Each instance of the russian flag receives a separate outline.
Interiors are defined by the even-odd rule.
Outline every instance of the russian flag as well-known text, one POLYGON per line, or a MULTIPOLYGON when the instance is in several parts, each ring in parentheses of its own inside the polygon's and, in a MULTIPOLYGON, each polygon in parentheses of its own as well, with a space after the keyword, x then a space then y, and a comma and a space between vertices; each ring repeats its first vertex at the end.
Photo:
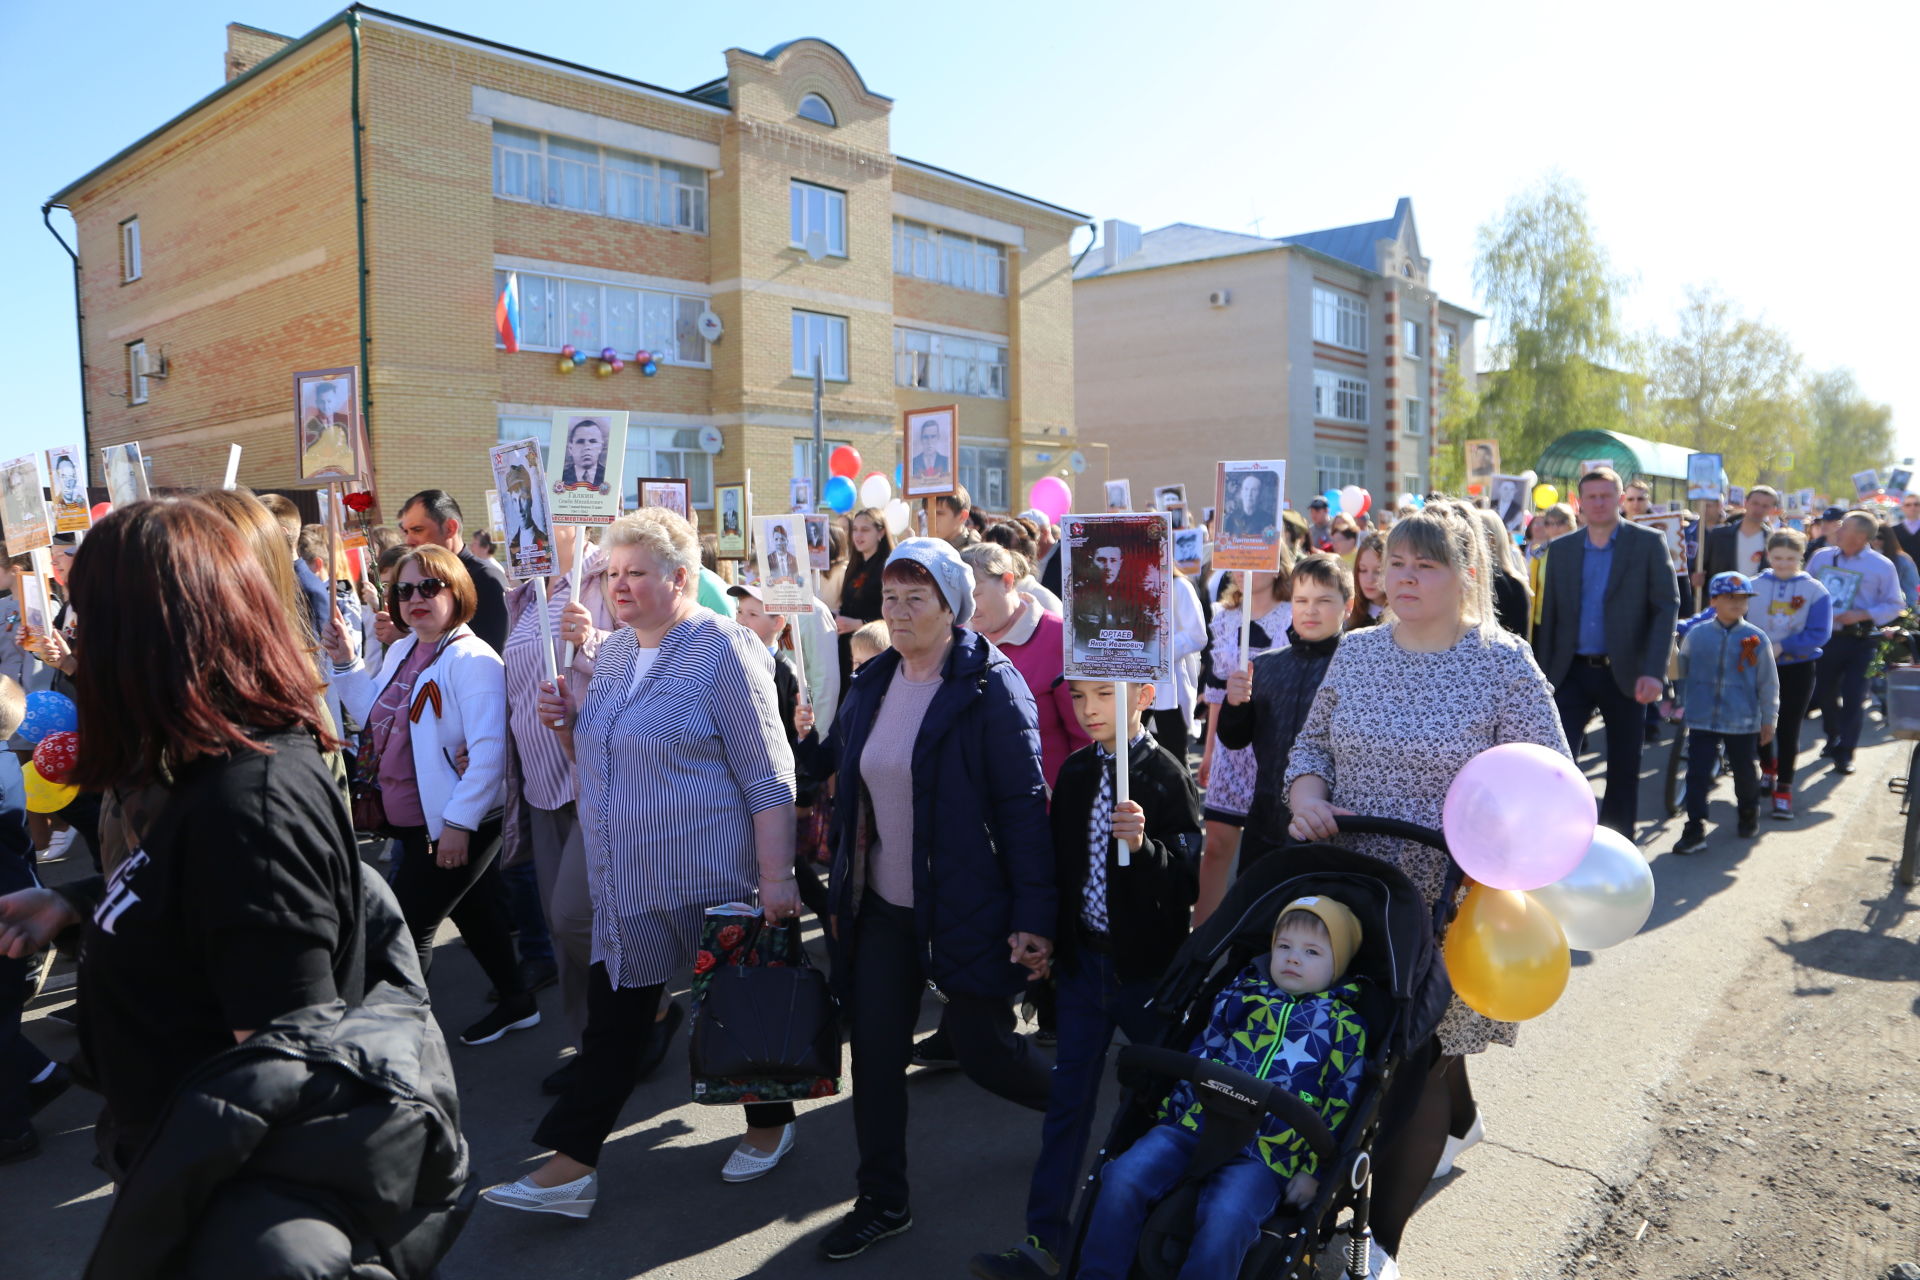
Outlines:
POLYGON ((510 272, 504 287, 496 303, 495 317, 496 331, 507 353, 519 352, 518 330, 520 325, 518 302, 517 273, 510 272))

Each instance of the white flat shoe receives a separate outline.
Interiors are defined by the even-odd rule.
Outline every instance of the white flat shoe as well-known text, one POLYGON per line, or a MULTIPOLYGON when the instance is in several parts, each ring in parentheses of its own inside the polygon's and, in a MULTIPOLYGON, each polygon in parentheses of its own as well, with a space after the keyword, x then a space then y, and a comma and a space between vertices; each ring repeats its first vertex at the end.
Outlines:
POLYGON ((593 1209, 597 1195, 597 1172, 574 1181, 551 1187, 541 1187, 534 1184, 529 1176, 512 1183, 486 1189, 481 1194, 483 1199, 502 1207, 528 1212, 551 1213, 578 1219, 586 1219, 593 1209))
POLYGON ((730 1155, 721 1173, 723 1180, 729 1183, 741 1183, 757 1179, 772 1171, 793 1148, 795 1143, 795 1125, 791 1122, 784 1126, 780 1141, 773 1151, 764 1153, 743 1140, 730 1155))
POLYGON ((1394 1258, 1390 1255, 1376 1242, 1370 1244, 1369 1249, 1368 1280, 1400 1280, 1401 1273, 1394 1258))
POLYGON ((1433 1175, 1434 1180, 1444 1177, 1453 1171, 1456 1159, 1468 1149, 1482 1141, 1485 1133, 1481 1115, 1477 1111, 1467 1134, 1463 1137, 1448 1136, 1443 1153, 1433 1175))

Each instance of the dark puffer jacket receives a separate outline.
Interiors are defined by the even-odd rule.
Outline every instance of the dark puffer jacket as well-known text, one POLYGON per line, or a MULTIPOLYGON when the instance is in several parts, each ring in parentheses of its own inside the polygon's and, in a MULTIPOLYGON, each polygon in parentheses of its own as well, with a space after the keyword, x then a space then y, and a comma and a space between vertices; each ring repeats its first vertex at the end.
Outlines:
MULTIPOLYGON (((970 629, 954 628, 955 642, 913 748, 914 908, 926 975, 944 991, 997 997, 1025 990, 1029 971, 1009 961, 1008 937, 1017 930, 1052 939, 1055 922, 1054 864, 1036 713, 1026 682, 1003 653, 970 629)), ((835 981, 843 987, 857 959, 851 948, 871 818, 859 763, 869 733, 901 659, 890 648, 857 670, 825 745, 802 744, 801 765, 818 778, 839 772, 830 839, 833 850, 831 908, 838 930, 832 945, 835 981)))
POLYGON ((456 1238, 467 1212, 468 1148, 460 1131, 456 1088, 443 1037, 433 1018, 409 934, 390 889, 376 877, 362 875, 369 990, 358 1006, 337 1001, 296 1010, 214 1057, 184 1080, 121 1186, 85 1274, 91 1280, 262 1277, 398 1280, 429 1276, 456 1238))

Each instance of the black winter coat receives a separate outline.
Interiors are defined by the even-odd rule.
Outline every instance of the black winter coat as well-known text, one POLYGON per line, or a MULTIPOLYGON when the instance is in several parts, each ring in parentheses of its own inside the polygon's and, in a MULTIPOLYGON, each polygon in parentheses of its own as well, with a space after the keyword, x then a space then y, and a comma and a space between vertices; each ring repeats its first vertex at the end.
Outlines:
POLYGON ((390 889, 375 876, 361 878, 370 989, 358 1006, 339 1001, 295 1010, 209 1060, 185 1079, 121 1184, 85 1274, 91 1280, 230 1280, 235 1277, 337 1277, 344 1280, 398 1280, 429 1276, 455 1240, 467 1214, 468 1148, 460 1131, 456 1087, 444 1040, 433 1017, 409 933, 390 889))
MULTIPOLYGON (((955 627, 955 642, 913 748, 914 908, 925 974, 938 988, 962 994, 1004 996, 1026 990, 1029 972, 1009 959, 1008 937, 1018 931, 1051 938, 1055 923, 1054 865, 1035 705, 1024 679, 1006 656, 975 632, 955 627)), ((871 818, 859 764, 867 738, 901 658, 890 648, 856 670, 825 745, 810 738, 799 747, 800 765, 817 781, 839 773, 829 838, 833 853, 830 902, 837 933, 830 941, 835 982, 843 988, 858 958, 852 946, 871 818)))
POLYGON ((1222 704, 1216 725, 1220 746, 1239 749, 1251 745, 1255 752, 1256 767, 1254 797, 1244 826, 1242 866, 1288 843, 1287 828, 1291 820, 1284 784, 1291 748, 1309 712, 1338 642, 1338 637, 1316 642, 1305 641, 1289 626, 1286 648, 1256 656, 1252 665, 1253 697, 1241 705, 1222 704))
MULTIPOLYGON (((1146 814, 1146 839, 1125 867, 1119 866, 1117 842, 1106 840, 1107 919, 1115 971, 1124 982, 1158 981, 1188 934, 1191 908, 1197 897, 1199 860, 1203 841, 1203 818, 1199 794, 1187 770, 1149 734, 1129 751, 1129 796, 1146 814)), ((1050 813, 1054 843, 1060 919, 1054 934, 1056 963, 1071 969, 1076 963, 1084 892, 1091 870, 1090 820, 1102 770, 1112 777, 1114 759, 1090 745, 1070 755, 1057 778, 1050 813)))

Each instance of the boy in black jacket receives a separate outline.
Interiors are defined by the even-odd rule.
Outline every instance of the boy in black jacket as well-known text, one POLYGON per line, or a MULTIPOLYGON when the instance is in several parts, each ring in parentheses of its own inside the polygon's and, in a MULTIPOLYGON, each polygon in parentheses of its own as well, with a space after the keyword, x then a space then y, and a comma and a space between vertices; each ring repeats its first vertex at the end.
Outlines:
POLYGON ((1152 1042, 1165 1027, 1145 1010, 1146 1001, 1189 931, 1190 908, 1196 898, 1203 822, 1199 795, 1186 769, 1142 728, 1142 711, 1154 703, 1154 685, 1130 684, 1125 714, 1130 800, 1114 800, 1114 746, 1117 736, 1115 686, 1107 681, 1069 681, 1076 718, 1094 743, 1072 754, 1062 766, 1050 804, 1060 911, 1052 964, 1057 987, 1057 1048, 1040 1154, 1029 1187, 1027 1240, 1007 1253, 975 1255, 971 1274, 991 1280, 1054 1276, 1070 1243, 1070 1213, 1094 1116, 1107 1051, 1116 1028, 1135 1042, 1152 1042), (1123 841, 1127 852, 1124 866, 1117 845, 1123 841))
POLYGON ((1292 619, 1285 648, 1264 653, 1227 679, 1227 699, 1215 723, 1220 745, 1232 748, 1254 747, 1256 764, 1255 795, 1245 823, 1239 859, 1240 874, 1263 855, 1286 845, 1290 817, 1283 783, 1292 745, 1305 719, 1335 651, 1353 594, 1352 579, 1344 563, 1334 556, 1316 552, 1295 564, 1291 588, 1292 619))

